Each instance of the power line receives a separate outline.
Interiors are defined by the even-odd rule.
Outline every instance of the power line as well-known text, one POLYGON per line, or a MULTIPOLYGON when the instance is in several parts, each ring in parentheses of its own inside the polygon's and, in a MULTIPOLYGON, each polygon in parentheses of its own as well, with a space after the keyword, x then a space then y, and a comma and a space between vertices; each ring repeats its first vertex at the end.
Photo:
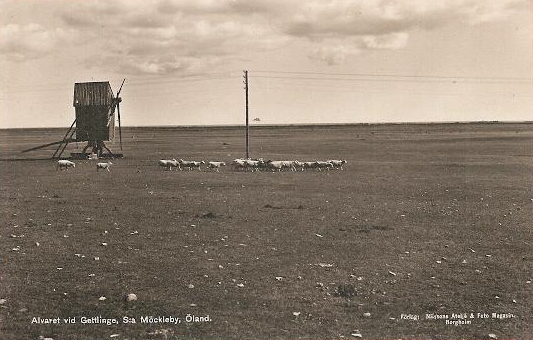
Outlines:
MULTIPOLYGON (((238 75, 234 77, 213 77, 207 78, 185 79, 178 79, 166 81, 150 82, 137 82, 133 81, 127 84, 129 86, 138 86, 156 84, 168 84, 191 83, 202 82, 214 80, 219 80, 238 79, 238 75)), ((50 92, 63 92, 72 89, 72 86, 65 85, 59 88, 43 88, 37 89, 19 90, 2 92, 1 94, 31 93, 50 92)))
POLYGON ((512 77, 490 76, 451 76, 429 75, 388 74, 370 73, 339 73, 317 72, 293 71, 283 71, 261 70, 254 70, 253 73, 261 73, 284 74, 302 74, 317 75, 340 76, 348 76, 371 77, 386 77, 409 78, 424 78, 447 79, 466 79, 495 80, 532 81, 532 78, 524 77, 512 77))
MULTIPOLYGON (((289 79, 312 80, 322 81, 324 80, 331 81, 366 82, 393 83, 447 83, 451 84, 464 83, 489 84, 508 84, 513 82, 509 81, 487 80, 473 80, 465 79, 456 81, 451 79, 443 80, 445 79, 376 79, 368 78, 370 79, 360 78, 350 78, 328 77, 319 77, 281 76, 273 76, 253 75, 254 78, 279 79, 289 79)), ((525 81, 516 81, 513 83, 526 83, 525 81)), ((530 85, 530 81, 526 84, 530 85)))

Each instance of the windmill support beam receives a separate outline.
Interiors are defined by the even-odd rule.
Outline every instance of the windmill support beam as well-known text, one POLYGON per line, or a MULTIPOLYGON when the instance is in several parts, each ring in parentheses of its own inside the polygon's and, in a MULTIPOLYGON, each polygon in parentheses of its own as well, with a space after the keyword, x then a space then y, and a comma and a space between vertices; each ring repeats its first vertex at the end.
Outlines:
POLYGON ((58 148, 54 154, 52 158, 60 158, 67 146, 71 141, 74 141, 74 139, 72 139, 73 134, 75 133, 75 129, 72 129, 69 134, 68 138, 63 140, 64 143, 60 144, 58 148), (58 154, 57 153, 59 149, 60 149, 61 148, 61 149, 58 154), (62 146, 62 148, 60 147, 62 146), (56 155, 57 154, 57 157, 56 155))
MULTIPOLYGON (((67 136, 70 134, 70 138, 69 136, 70 139, 75 131, 75 130, 74 126, 76 122, 76 120, 75 118, 73 122, 63 137, 62 141, 63 141, 67 144, 69 143, 65 140, 67 140, 67 136)), ((62 146, 62 143, 60 143, 54 153, 52 157, 52 158, 56 158, 56 156, 62 146)), ((57 158, 58 158, 61 156, 59 155, 57 158)))

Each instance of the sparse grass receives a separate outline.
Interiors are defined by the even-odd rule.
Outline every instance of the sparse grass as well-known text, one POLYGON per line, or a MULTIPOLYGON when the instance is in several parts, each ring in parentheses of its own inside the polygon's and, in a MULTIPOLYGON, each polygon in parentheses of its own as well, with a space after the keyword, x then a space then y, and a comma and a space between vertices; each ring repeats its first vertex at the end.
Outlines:
MULTIPOLYGON (((109 339, 110 334, 120 334, 115 339, 165 339, 154 331, 168 328, 167 339, 340 339, 359 329, 364 338, 458 338, 481 339, 494 332, 500 338, 527 338, 532 332, 532 278, 532 124, 428 125, 282 128, 252 130, 252 156, 265 158, 307 160, 336 158, 349 160, 344 171, 290 173, 240 173, 226 167, 219 172, 167 172, 156 165, 159 158, 227 160, 241 156, 242 133, 234 129, 130 129, 123 132, 125 158, 115 160, 111 172, 96 173, 94 162, 78 160, 75 170, 56 172, 54 160, 0 161, 2 216, 0 222, 0 297, 7 300, 0 308, 0 339, 37 339, 40 334, 57 339, 109 339), (80 325, 80 316, 116 318, 150 315, 185 317, 186 313, 211 316, 212 322, 186 324, 80 325), (517 317, 509 320, 473 319, 472 325, 452 326, 424 319, 426 313, 465 313, 514 313, 517 317), (79 317, 76 325, 31 325, 31 317, 79 317), (401 313, 420 314, 421 321, 400 320, 401 313), (122 297, 132 291, 139 300, 126 306, 122 297)), ((18 149, 55 139, 48 133, 44 135, 5 130, 0 132, 2 158, 14 158, 18 149)))

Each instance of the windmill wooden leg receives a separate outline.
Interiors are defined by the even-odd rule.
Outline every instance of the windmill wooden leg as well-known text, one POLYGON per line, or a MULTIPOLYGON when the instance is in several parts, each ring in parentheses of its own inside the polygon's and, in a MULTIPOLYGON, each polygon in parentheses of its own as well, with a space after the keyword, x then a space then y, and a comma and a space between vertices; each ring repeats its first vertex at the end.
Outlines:
POLYGON ((90 142, 88 142, 88 144, 83 148, 82 153, 83 154, 85 154, 87 149, 91 146, 90 142))
POLYGON ((104 147, 106 151, 107 150, 112 157, 113 159, 114 157, 114 155, 108 147, 107 149, 107 146, 102 142, 103 149, 104 147))

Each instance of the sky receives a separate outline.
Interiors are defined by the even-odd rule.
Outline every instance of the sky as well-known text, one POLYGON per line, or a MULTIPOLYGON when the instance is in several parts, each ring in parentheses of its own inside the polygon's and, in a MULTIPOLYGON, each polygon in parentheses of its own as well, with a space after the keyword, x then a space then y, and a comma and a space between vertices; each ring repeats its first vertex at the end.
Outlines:
POLYGON ((123 80, 121 114, 122 126, 243 124, 245 116, 243 70, 249 70, 250 120, 252 124, 344 123, 532 120, 532 36, 531 5, 528 0, 239 0, 86 0, 0 1, 0 128, 67 127, 74 121, 73 94, 74 82, 109 81, 115 93, 123 80))

